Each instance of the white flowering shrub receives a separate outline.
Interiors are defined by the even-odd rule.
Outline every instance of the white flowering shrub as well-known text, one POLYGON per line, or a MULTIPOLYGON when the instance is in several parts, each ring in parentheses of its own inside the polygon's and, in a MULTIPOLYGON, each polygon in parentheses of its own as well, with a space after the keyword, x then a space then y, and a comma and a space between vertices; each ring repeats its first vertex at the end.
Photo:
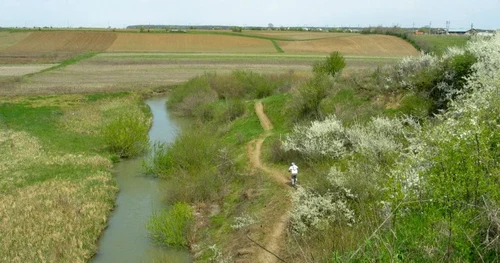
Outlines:
POLYGON ((282 143, 283 150, 287 151, 291 150, 296 151, 308 157, 323 157, 338 158, 342 156, 346 153, 346 148, 345 146, 347 142, 343 125, 333 114, 322 121, 314 121, 309 124, 311 125, 298 125, 294 127, 292 133, 288 135, 282 143))
POLYGON ((476 57, 478 61, 473 66, 475 74, 471 77, 474 81, 469 82, 469 87, 474 87, 481 86, 489 84, 494 86, 500 79, 500 77, 498 73, 500 69, 500 33, 498 32, 493 37, 489 38, 477 37, 468 43, 466 49, 476 57))
POLYGON ((229 256, 224 256, 223 253, 222 249, 220 248, 215 244, 208 246, 211 256, 210 254, 209 262, 222 263, 227 263, 234 262, 232 258, 229 256))
POLYGON ((231 225, 231 228, 234 229, 240 229, 245 228, 251 225, 256 223, 256 222, 255 218, 249 215, 242 215, 244 216, 234 218, 234 224, 231 225))
POLYGON ((497 185, 500 180, 500 168, 498 161, 500 154, 500 68, 500 35, 488 39, 477 39, 469 43, 466 49, 478 59, 472 66, 474 70, 465 81, 464 87, 467 92, 462 93, 451 100, 447 111, 436 116, 435 121, 423 127, 417 136, 408 140, 409 145, 403 153, 400 160, 390 174, 389 202, 384 202, 393 208, 398 207, 398 225, 394 226, 406 242, 403 249, 407 251, 428 247, 434 248, 433 253, 407 254, 405 258, 410 261, 436 261, 446 256, 451 262, 459 260, 492 262, 498 259, 499 248, 481 240, 496 240, 500 234, 496 231, 490 231, 498 218, 489 216, 496 211, 500 202, 500 192, 497 185), (451 247, 458 248, 451 255, 446 255, 446 250, 451 247))
POLYGON ((341 222, 350 225, 356 222, 354 210, 349 207, 348 199, 354 197, 354 196, 349 193, 338 191, 330 191, 323 195, 318 194, 311 190, 300 187, 292 195, 292 199, 294 204, 294 208, 291 212, 291 216, 290 221, 292 230, 296 233, 301 235, 304 234, 311 229, 320 230, 324 229, 331 224, 341 222))
POLYGON ((465 49, 460 47, 452 46, 453 47, 448 47, 445 51, 441 57, 444 60, 455 57, 455 56, 462 55, 465 53, 465 49))
POLYGON ((422 54, 419 56, 404 57, 399 64, 396 66, 393 77, 402 87, 407 88, 412 88, 412 83, 408 81, 410 77, 414 76, 417 73, 427 68, 434 67, 438 62, 438 58, 431 54, 421 53, 422 54))
POLYGON ((400 140, 404 132, 403 123, 401 119, 391 119, 384 117, 374 117, 365 125, 361 125, 357 124, 350 128, 346 129, 347 138, 348 138, 355 152, 359 152, 365 155, 379 157, 387 153, 399 152, 403 146, 400 140))
POLYGON ((364 155, 371 156, 380 157, 387 153, 398 152, 402 147, 401 139, 405 136, 404 119, 391 119, 383 117, 374 117, 366 125, 357 124, 347 128, 332 114, 322 121, 314 121, 309 125, 299 125, 295 126, 292 133, 288 135, 282 143, 283 150, 287 151, 291 150, 296 151, 308 157, 325 157, 334 159, 339 158, 353 152, 358 152, 364 155))
POLYGON ((472 65, 484 54, 480 53, 485 49, 473 49, 469 47, 467 48, 458 48, 456 47, 450 48, 440 57, 428 54, 423 54, 418 57, 405 58, 394 68, 393 77, 401 88, 415 90, 421 95, 433 101, 432 113, 436 113, 447 108, 449 102, 457 98, 460 94, 464 93, 467 79, 471 77, 477 69, 472 65))

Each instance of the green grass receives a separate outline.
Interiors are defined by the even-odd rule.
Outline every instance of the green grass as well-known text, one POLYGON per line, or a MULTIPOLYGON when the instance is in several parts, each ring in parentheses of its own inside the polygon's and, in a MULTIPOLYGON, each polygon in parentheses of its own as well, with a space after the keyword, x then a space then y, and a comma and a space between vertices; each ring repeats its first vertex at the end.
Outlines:
POLYGON ((25 75, 23 76, 28 77, 30 77, 39 74, 54 70, 65 67, 70 65, 75 64, 83 60, 91 58, 95 56, 101 52, 87 52, 65 60, 58 64, 52 67, 48 68, 47 68, 38 72, 33 73, 25 75))
POLYGON ((254 106, 254 102, 252 101, 247 104, 247 116, 245 117, 236 119, 231 126, 230 130, 224 137, 224 142, 230 144, 240 144, 251 140, 257 137, 261 133, 263 132, 259 119, 255 113, 254 106))
POLYGON ((116 93, 105 93, 89 94, 85 96, 88 102, 96 101, 105 99, 118 98, 127 96, 131 93, 127 92, 118 92, 116 93))
POLYGON ((154 240, 160 244, 166 244, 170 246, 186 246, 189 244, 188 235, 189 230, 194 217, 192 208, 190 205, 183 203, 176 203, 168 210, 158 212, 151 217, 146 227, 150 232, 154 240))
POLYGON ((457 47, 461 47, 465 46, 470 37, 466 36, 443 35, 417 35, 413 36, 416 41, 426 43, 429 47, 429 51, 434 53, 438 55, 442 55, 448 47, 456 46, 457 47))
POLYGON ((263 99, 262 101, 264 105, 264 110, 266 114, 272 123, 273 125, 273 133, 284 133, 290 131, 290 124, 291 116, 289 116, 287 109, 287 103, 291 98, 291 94, 278 94, 263 99))
POLYGON ((69 150, 69 149, 80 152, 94 152, 102 142, 98 137, 90 136, 82 136, 78 134, 73 134, 62 131, 58 125, 58 120, 63 114, 63 110, 58 106, 49 106, 33 107, 25 103, 16 104, 12 103, 2 103, 0 106, 0 117, 3 123, 9 128, 18 131, 25 131, 41 140, 43 146, 56 151, 69 150))
POLYGON ((272 43, 276 49, 278 53, 285 53, 284 51, 275 40, 271 40, 272 43))

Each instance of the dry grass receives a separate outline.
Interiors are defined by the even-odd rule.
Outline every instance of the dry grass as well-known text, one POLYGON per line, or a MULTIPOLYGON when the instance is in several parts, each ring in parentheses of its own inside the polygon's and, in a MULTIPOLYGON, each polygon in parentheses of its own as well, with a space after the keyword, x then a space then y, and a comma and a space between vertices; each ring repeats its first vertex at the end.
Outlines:
POLYGON ((270 40, 243 37, 222 35, 200 34, 147 34, 119 33, 117 39, 108 49, 108 51, 115 52, 155 52, 159 51, 164 52, 218 52, 241 53, 249 52, 262 53, 276 53, 276 50, 270 40))
POLYGON ((0 77, 4 76, 20 76, 28 74, 37 72, 51 67, 55 65, 53 64, 32 64, 28 65, 0 65, 0 77))
MULTIPOLYGON (((196 76, 209 72, 215 72, 219 74, 226 74, 236 70, 250 70, 257 73, 287 73, 291 71, 301 75, 311 75, 311 66, 314 61, 321 60, 324 56, 284 55, 266 55, 244 54, 240 55, 230 54, 186 54, 104 53, 72 65, 33 76, 26 81, 21 81, 7 85, 3 88, 0 81, 0 95, 60 94, 83 93, 102 92, 146 89, 182 83, 196 76)), ((380 66, 394 63, 398 60, 391 59, 364 57, 347 57, 347 67, 344 71, 345 74, 354 73, 362 69, 371 69, 380 66)))
POLYGON ((0 195, 0 234, 2 238, 0 242, 0 261, 5 262, 84 262, 96 251, 96 239, 106 224, 106 217, 112 207, 112 201, 117 190, 111 173, 105 171, 112 166, 108 159, 98 156, 87 156, 72 154, 58 154, 45 151, 37 139, 24 132, 15 132, 3 129, 0 133, 0 175, 0 189, 4 194, 0 195), (36 182, 43 179, 33 178, 33 171, 52 166, 69 166, 88 171, 83 180, 56 179, 36 182))
POLYGON ((135 90, 181 83, 206 72, 216 72, 222 74, 229 73, 236 69, 249 70, 261 73, 284 73, 290 71, 309 73, 311 69, 311 61, 285 61, 272 59, 267 60, 241 59, 235 58, 224 59, 210 58, 206 59, 190 58, 179 59, 170 57, 149 59, 140 57, 133 58, 112 58, 104 56, 97 56, 88 60, 63 68, 47 72, 31 77, 29 81, 23 81, 7 89, 0 88, 0 95, 31 94, 55 94, 101 92, 121 90, 135 90))
POLYGON ((397 37, 382 35, 356 35, 352 36, 349 36, 307 41, 278 41, 279 44, 286 53, 318 53, 327 54, 337 50, 344 55, 361 56, 373 56, 394 57, 398 57, 414 55, 418 55, 419 53, 416 49, 407 42, 397 37))
MULTIPOLYGON (((105 226, 117 192, 116 184, 110 171, 112 165, 109 159, 97 154, 75 152, 74 149, 58 150, 51 150, 36 137, 26 132, 7 129, 5 125, 0 127, 0 262, 87 262, 97 249, 97 240, 105 226)), ((85 97, 81 95, 71 95, 29 98, 17 97, 10 99, 0 97, 0 101, 37 107, 59 105, 64 113, 57 118, 56 126, 62 137, 67 133, 96 136, 101 127, 112 115, 111 113, 126 108, 137 108, 137 96, 128 96, 117 98, 102 99, 95 102, 86 102, 85 97)))

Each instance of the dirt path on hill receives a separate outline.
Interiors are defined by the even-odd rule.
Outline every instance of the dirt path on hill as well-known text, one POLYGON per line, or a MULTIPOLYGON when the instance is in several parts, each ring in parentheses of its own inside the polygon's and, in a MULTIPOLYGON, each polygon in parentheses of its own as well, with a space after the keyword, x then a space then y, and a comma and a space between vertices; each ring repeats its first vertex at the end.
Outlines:
MULTIPOLYGON (((275 181, 284 187, 288 187, 288 174, 285 172, 279 171, 263 164, 261 160, 262 145, 266 138, 272 135, 273 126, 271 122, 264 112, 264 105, 260 102, 255 103, 255 111, 264 130, 260 137, 248 143, 248 154, 251 168, 255 170, 258 169, 262 171, 267 175, 271 176, 275 181)), ((276 216, 277 220, 272 223, 271 231, 265 236, 263 240, 258 240, 259 243, 268 250, 278 255, 280 254, 280 251, 283 246, 284 236, 289 218, 290 201, 288 204, 284 212, 276 216)), ((254 262, 263 263, 278 262, 278 260, 275 256, 261 248, 255 247, 254 262)))

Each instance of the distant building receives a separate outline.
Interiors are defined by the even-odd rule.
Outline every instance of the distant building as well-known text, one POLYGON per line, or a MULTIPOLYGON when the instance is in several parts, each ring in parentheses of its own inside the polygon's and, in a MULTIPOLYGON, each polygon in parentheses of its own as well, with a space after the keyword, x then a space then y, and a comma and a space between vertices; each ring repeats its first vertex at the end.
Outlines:
POLYGON ((442 28, 436 28, 438 29, 433 29, 432 32, 434 34, 438 34, 440 35, 447 34, 446 30, 442 28))
POLYGON ((452 30, 448 31, 448 34, 451 35, 464 35, 468 32, 467 31, 459 30, 452 30))

